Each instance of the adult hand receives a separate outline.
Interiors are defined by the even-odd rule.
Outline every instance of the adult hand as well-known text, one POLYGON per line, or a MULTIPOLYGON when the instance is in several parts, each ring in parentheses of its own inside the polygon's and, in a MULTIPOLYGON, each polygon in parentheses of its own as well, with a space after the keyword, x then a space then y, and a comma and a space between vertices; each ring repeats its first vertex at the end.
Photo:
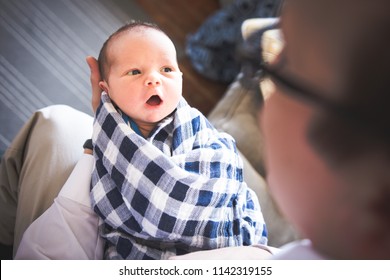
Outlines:
POLYGON ((92 88, 92 98, 91 100, 93 112, 96 112, 98 105, 99 107, 101 96, 102 90, 99 85, 99 83, 101 80, 99 69, 98 61, 93 57, 89 55, 86 59, 88 65, 90 69, 90 80, 92 88))

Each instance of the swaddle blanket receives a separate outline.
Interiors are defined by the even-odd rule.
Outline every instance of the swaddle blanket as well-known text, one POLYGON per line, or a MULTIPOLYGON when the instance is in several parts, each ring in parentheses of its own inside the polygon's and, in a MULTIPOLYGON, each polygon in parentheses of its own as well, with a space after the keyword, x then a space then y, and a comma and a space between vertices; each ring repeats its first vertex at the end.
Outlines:
POLYGON ((242 161, 238 155, 234 140, 229 135, 216 131, 204 116, 181 99, 175 112, 160 122, 147 139, 135 133, 116 110, 107 95, 103 93, 102 104, 97 110, 94 126, 93 138, 95 165, 92 176, 91 199, 94 210, 101 218, 100 233, 106 241, 105 258, 116 259, 164 259, 173 255, 182 254, 199 250, 260 243, 264 245, 267 241, 266 228, 256 195, 247 186, 243 181, 242 161))

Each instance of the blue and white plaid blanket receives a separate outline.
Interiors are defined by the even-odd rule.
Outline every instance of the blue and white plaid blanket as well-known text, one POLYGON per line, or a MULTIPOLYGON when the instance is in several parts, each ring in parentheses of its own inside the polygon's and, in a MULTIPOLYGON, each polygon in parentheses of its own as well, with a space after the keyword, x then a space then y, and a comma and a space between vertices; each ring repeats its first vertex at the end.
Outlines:
POLYGON ((173 255, 182 254, 199 250, 253 244, 266 244, 267 238, 266 227, 256 195, 247 186, 243 179, 242 161, 237 152, 234 140, 228 134, 217 132, 201 113, 188 105, 184 99, 180 101, 176 111, 161 122, 146 140, 134 132, 114 107, 107 95, 103 93, 102 104, 97 111, 94 126, 93 138, 95 165, 92 176, 91 199, 94 210, 101 218, 100 232, 106 243, 105 258, 116 259, 164 259, 173 255))

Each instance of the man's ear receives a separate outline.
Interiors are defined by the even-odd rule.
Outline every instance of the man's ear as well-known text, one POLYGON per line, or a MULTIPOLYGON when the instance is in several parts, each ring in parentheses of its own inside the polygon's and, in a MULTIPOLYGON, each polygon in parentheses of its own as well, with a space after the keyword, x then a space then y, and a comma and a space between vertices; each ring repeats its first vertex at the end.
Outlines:
POLYGON ((107 93, 108 93, 108 88, 109 90, 108 84, 107 82, 103 80, 104 81, 100 81, 99 83, 99 87, 104 91, 107 93))

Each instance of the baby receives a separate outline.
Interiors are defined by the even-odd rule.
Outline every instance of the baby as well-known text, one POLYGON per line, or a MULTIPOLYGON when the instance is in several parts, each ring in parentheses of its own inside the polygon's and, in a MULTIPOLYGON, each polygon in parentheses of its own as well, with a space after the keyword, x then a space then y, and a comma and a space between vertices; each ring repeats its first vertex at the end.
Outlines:
POLYGON ((182 96, 182 74, 178 66, 174 44, 158 27, 147 23, 129 23, 110 36, 103 46, 99 56, 99 64, 102 80, 99 84, 103 91, 101 104, 97 110, 94 124, 93 143, 94 155, 96 163, 92 175, 91 200, 94 210, 101 219, 100 234, 106 242, 105 259, 165 259, 171 256, 201 250, 253 244, 267 244, 266 228, 257 197, 243 181, 242 161, 231 136, 217 131, 199 111, 189 106, 182 96))

